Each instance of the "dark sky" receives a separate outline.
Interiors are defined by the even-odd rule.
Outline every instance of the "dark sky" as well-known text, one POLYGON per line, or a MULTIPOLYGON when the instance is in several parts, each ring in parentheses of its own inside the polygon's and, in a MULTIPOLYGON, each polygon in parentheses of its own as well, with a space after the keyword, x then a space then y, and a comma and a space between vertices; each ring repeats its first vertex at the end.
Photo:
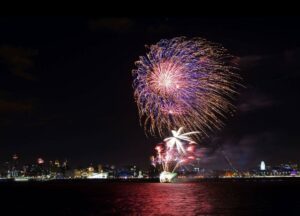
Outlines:
POLYGON ((201 144, 205 155, 202 162, 204 167, 223 168, 228 167, 221 152, 223 151, 237 168, 256 166, 261 160, 265 160, 267 165, 290 161, 300 163, 299 109, 300 77, 300 19, 293 17, 226 17, 174 18, 170 17, 148 18, 55 17, 0 17, 0 161, 6 161, 12 154, 17 153, 23 161, 32 161, 39 157, 46 159, 68 159, 72 164, 107 163, 122 165, 135 163, 144 166, 148 165, 154 144, 160 140, 152 138, 147 138, 139 124, 137 110, 133 98, 131 71, 138 56, 145 53, 144 45, 155 43, 161 39, 179 36, 200 37, 223 44, 233 55, 240 57, 240 72, 244 79, 245 89, 241 89, 241 93, 237 101, 237 114, 228 121, 224 129, 213 134, 201 144))

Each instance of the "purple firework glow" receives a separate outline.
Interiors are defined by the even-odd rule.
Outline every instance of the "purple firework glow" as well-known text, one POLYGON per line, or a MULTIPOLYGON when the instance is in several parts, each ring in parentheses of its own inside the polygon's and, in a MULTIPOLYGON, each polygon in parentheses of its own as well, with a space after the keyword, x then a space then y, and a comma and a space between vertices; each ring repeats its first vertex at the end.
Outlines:
POLYGON ((184 37, 178 37, 168 40, 164 39, 155 44, 148 47, 149 51, 145 56, 141 56, 136 63, 137 68, 133 70, 133 75, 134 79, 133 83, 135 99, 138 107, 141 122, 144 126, 145 131, 153 135, 157 134, 161 137, 165 136, 169 131, 177 128, 184 127, 189 131, 199 131, 200 136, 207 135, 207 130, 220 129, 223 125, 223 120, 227 113, 233 113, 234 107, 231 103, 232 97, 236 92, 236 88, 240 79, 239 75, 235 72, 236 68, 232 62, 233 58, 226 49, 217 44, 205 40, 201 38, 196 38, 188 39, 184 37))

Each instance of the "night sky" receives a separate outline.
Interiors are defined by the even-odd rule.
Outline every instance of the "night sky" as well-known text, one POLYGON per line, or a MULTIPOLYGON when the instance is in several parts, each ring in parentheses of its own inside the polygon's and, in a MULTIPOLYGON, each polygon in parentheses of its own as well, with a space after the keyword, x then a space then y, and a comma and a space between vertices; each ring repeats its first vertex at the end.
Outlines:
POLYGON ((201 163, 205 168, 229 168, 221 151, 231 160, 234 166, 240 169, 257 166, 261 160, 273 165, 285 162, 293 162, 300 163, 299 109, 300 75, 300 18, 290 17, 226 17, 174 18, 170 17, 148 18, 55 17, 0 17, 0 162, 6 161, 16 152, 22 161, 35 161, 39 156, 47 160, 60 159, 68 159, 73 166, 103 163, 119 165, 135 164, 146 167, 149 163, 149 157, 153 152, 153 147, 160 139, 146 137, 139 123, 138 114, 133 95, 131 71, 138 56, 145 53, 145 44, 152 44, 163 38, 167 39, 178 36, 201 37, 220 43, 228 49, 231 53, 239 58, 240 70, 245 88, 240 89, 240 94, 235 103, 237 107, 237 114, 228 120, 223 130, 212 133, 208 139, 201 141, 200 145, 206 153, 201 163))

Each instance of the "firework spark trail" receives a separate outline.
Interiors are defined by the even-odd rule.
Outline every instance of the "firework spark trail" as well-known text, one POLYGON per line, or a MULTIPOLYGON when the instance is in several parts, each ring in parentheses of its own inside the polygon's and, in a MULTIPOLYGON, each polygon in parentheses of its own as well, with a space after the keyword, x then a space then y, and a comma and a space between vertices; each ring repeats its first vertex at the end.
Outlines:
POLYGON ((232 62, 233 57, 229 54, 226 49, 217 44, 205 40, 201 38, 196 38, 188 39, 184 37, 179 37, 168 40, 164 39, 155 44, 148 47, 149 51, 145 56, 140 56, 140 58, 136 63, 137 68, 133 70, 133 79, 134 95, 138 108, 141 122, 144 126, 145 131, 153 135, 165 136, 169 131, 182 126, 191 131, 199 131, 199 137, 207 136, 209 130, 220 129, 223 125, 223 121, 227 113, 233 113, 234 107, 231 103, 233 97, 236 93, 236 89, 239 84, 240 76, 235 72, 236 68, 232 62))
POLYGON ((172 130, 172 136, 165 139, 163 143, 158 144, 155 148, 157 154, 156 157, 152 157, 152 162, 155 167, 157 164, 162 166, 163 171, 173 173, 179 167, 184 164, 196 160, 196 154, 195 149, 196 142, 189 136, 198 133, 198 131, 195 131, 186 133, 182 133, 183 129, 181 126, 178 131, 172 130))

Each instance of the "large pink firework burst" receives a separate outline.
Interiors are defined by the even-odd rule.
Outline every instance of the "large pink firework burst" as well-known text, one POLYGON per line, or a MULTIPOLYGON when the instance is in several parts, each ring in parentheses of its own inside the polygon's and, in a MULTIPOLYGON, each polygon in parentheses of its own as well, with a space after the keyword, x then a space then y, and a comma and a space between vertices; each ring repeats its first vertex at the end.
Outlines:
POLYGON ((234 108, 231 102, 236 92, 236 88, 239 84, 240 77, 236 72, 236 67, 233 63, 233 57, 221 46, 201 38, 196 38, 188 39, 184 37, 179 37, 168 40, 161 40, 156 44, 150 46, 147 54, 139 59, 136 63, 137 68, 133 70, 133 75, 134 79, 133 83, 135 99, 139 110, 140 119, 146 131, 153 135, 157 134, 161 137, 165 136, 169 131, 183 126, 189 131, 199 131, 199 136, 206 136, 208 131, 221 128, 228 113, 233 114, 234 108))

